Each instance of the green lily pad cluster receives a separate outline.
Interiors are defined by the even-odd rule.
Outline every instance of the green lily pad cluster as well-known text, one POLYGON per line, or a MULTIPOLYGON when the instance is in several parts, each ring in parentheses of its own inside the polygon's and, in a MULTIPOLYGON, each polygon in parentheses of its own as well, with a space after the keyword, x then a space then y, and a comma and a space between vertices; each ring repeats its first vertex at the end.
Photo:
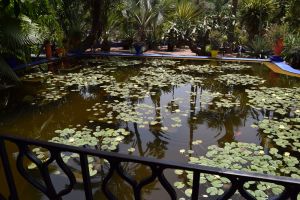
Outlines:
POLYGON ((126 82, 112 82, 111 84, 102 86, 106 92, 113 96, 123 98, 143 98, 148 97, 157 93, 151 90, 156 90, 162 88, 172 85, 176 86, 185 84, 191 81, 199 82, 199 79, 193 79, 193 77, 186 75, 177 74, 176 71, 167 68, 163 68, 159 67, 158 68, 148 67, 144 67, 140 69, 140 75, 132 77, 126 82))
MULTIPOLYGON (((198 156, 200 157, 193 156, 189 158, 189 163, 234 170, 240 170, 250 172, 255 172, 281 176, 283 175, 295 178, 300 178, 300 166, 297 157, 292 156, 288 153, 280 154, 278 149, 272 148, 268 150, 264 150, 264 148, 255 144, 247 143, 234 142, 232 143, 225 143, 225 146, 222 148, 215 145, 209 146, 206 156, 198 156)), ((244 188, 255 197, 258 199, 265 199, 274 195, 278 195, 283 192, 283 187, 272 183, 251 181, 244 184, 244 188)), ((230 182, 227 178, 216 175, 202 174, 200 178, 200 184, 207 184, 206 194, 211 196, 216 195, 222 195, 226 189, 230 186, 230 182)), ((192 191, 186 191, 192 186, 193 174, 192 172, 179 170, 175 170, 175 174, 182 178, 186 177, 185 182, 177 182, 173 185, 181 190, 185 190, 185 194, 190 197, 192 191)), ((183 153, 188 152, 188 151, 179 150, 183 153)), ((185 155, 189 156, 189 154, 185 155)))
POLYGON ((222 83, 223 83, 228 86, 243 86, 256 85, 260 85, 264 83, 266 81, 262 79, 262 78, 254 76, 249 75, 235 74, 227 74, 225 75, 221 75, 215 79, 219 81, 222 83))
POLYGON ((199 85, 197 86, 202 85, 205 83, 203 83, 205 79, 206 78, 200 77, 192 77, 190 81, 190 84, 194 86, 195 86, 199 85))
POLYGON ((149 60, 145 63, 151 65, 155 67, 169 66, 173 66, 177 64, 178 63, 180 62, 178 61, 171 60, 159 59, 152 59, 154 60, 149 60))
POLYGON ((109 105, 117 115, 116 114, 116 119, 118 120, 122 120, 126 122, 134 122, 140 124, 144 124, 146 125, 147 124, 143 122, 150 122, 154 121, 153 117, 151 117, 154 111, 154 107, 146 104, 142 104, 130 105, 126 102, 121 102, 115 105, 109 105))
POLYGON ((190 82, 194 80, 193 76, 183 74, 179 74, 174 70, 168 68, 164 68, 160 67, 158 68, 148 67, 145 67, 141 68, 141 73, 138 79, 136 77, 132 79, 135 83, 141 80, 143 84, 148 85, 149 89, 153 88, 154 87, 162 88, 169 85, 179 86, 190 82))
POLYGON ((50 76, 54 74, 50 71, 48 72, 37 72, 24 75, 24 77, 22 77, 22 80, 30 80, 39 79, 48 78, 46 77, 50 76))
POLYGON ((37 93, 37 95, 33 104, 37 103, 40 105, 46 104, 50 102, 54 102, 60 100, 64 97, 71 91, 78 91, 82 88, 85 87, 101 85, 105 84, 109 84, 115 80, 114 77, 102 73, 101 67, 96 68, 86 68, 82 69, 77 73, 69 73, 65 75, 54 74, 49 72, 45 73, 39 72, 30 74, 25 76, 22 80, 29 80, 39 78, 44 83, 43 87, 37 93), (75 90, 74 87, 78 87, 75 90))
POLYGON ((220 66, 222 70, 235 71, 239 71, 251 69, 251 66, 242 64, 232 63, 225 63, 220 66))
POLYGON ((213 104, 213 100, 217 98, 220 98, 224 95, 221 93, 217 92, 213 92, 206 90, 205 90, 201 93, 200 94, 200 100, 199 100, 202 105, 202 107, 205 107, 205 105, 211 105, 213 104))
MULTIPOLYGON (((39 91, 35 100, 37 103, 38 101, 40 105, 43 104, 45 104, 51 102, 60 100, 64 98, 68 93, 68 92, 64 87, 60 87, 58 91, 58 88, 56 87, 46 87, 46 88, 39 91)), ((35 104, 34 102, 33 104, 35 104)))
POLYGON ((182 72, 188 73, 192 73, 207 74, 221 73, 223 72, 220 68, 219 66, 210 65, 206 64, 207 65, 190 65, 178 66, 177 69, 178 70, 182 72))
POLYGON ((258 125, 259 129, 263 131, 267 136, 267 137, 272 139, 276 144, 277 145, 283 148, 287 148, 288 147, 292 149, 293 151, 297 151, 300 152, 300 117, 296 118, 285 118, 279 121, 270 119, 265 119, 259 122, 258 125))
POLYGON ((230 94, 224 94, 217 92, 213 92, 206 90, 200 94, 200 99, 201 107, 205 109, 206 105, 214 105, 218 108, 231 108, 240 106, 240 102, 237 98, 230 94))
POLYGON ((146 119, 146 121, 151 119, 153 118, 148 115, 152 115, 154 107, 150 105, 144 104, 133 104, 135 105, 130 104, 126 101, 121 101, 115 100, 115 102, 111 103, 105 103, 101 104, 97 103, 90 109, 87 109, 88 112, 94 112, 93 116, 90 120, 97 120, 109 123, 113 123, 117 120, 122 120, 126 122, 141 123, 143 123, 146 119), (105 115, 104 117, 98 117, 102 114, 106 114, 105 115))
MULTIPOLYGON (((122 67, 126 67, 131 66, 138 65, 142 63, 140 60, 131 60, 117 59, 113 59, 115 60, 111 60, 104 62, 102 62, 102 65, 105 66, 122 67)), ((95 63, 99 64, 99 60, 97 63, 97 60, 95 63)))
POLYGON ((142 99, 146 97, 149 97, 150 93, 146 88, 138 84, 132 83, 131 82, 125 83, 121 82, 119 83, 115 82, 114 84, 106 85, 107 86, 102 86, 106 92, 110 95, 114 97, 125 98, 140 98, 142 99))
POLYGON ((292 115, 294 114, 299 115, 300 113, 300 88, 292 87, 294 88, 284 88, 274 87, 270 88, 264 87, 260 87, 259 90, 249 89, 251 90, 246 90, 249 99, 248 104, 252 107, 258 109, 263 109, 271 111, 273 111, 278 114, 285 115, 289 113, 292 115))
POLYGON ((114 77, 103 74, 103 72, 101 72, 102 68, 100 67, 95 68, 86 68, 82 69, 79 73, 69 73, 66 75, 61 75, 59 76, 60 80, 58 80, 60 83, 67 87, 77 86, 80 87, 94 86, 106 84, 111 83, 113 80, 114 82, 114 77))
POLYGON ((32 105, 38 104, 39 105, 48 104, 46 103, 57 101, 63 99, 68 93, 67 89, 62 85, 57 84, 57 81, 54 74, 51 72, 45 72, 47 73, 41 72, 35 72, 37 73, 32 73, 24 76, 22 79, 24 81, 29 81, 34 80, 34 81, 38 80, 44 84, 42 88, 38 91, 35 97, 32 102, 32 105))
POLYGON ((99 126, 97 126, 95 131, 84 126, 81 130, 77 128, 68 128, 61 130, 56 130, 55 133, 60 134, 49 141, 52 142, 64 144, 68 145, 81 147, 86 146, 95 147, 98 149, 109 151, 113 151, 117 149, 118 144, 125 138, 125 136, 129 135, 130 133, 124 129, 118 129, 116 130, 107 128, 103 130, 101 130, 99 126))
POLYGON ((232 95, 223 95, 222 98, 218 99, 219 100, 214 101, 214 104, 219 108, 231 108, 240 106, 240 101, 232 95))
MULTIPOLYGON (((169 107, 172 105, 166 105, 164 110, 162 107, 155 107, 151 105, 141 103, 139 104, 131 104, 126 101, 115 100, 114 102, 101 104, 97 103, 90 109, 87 109, 87 112, 89 112, 93 115, 89 118, 92 121, 96 121, 96 120, 110 124, 119 121, 137 123, 140 128, 144 128, 146 125, 153 126, 164 124, 163 123, 164 120, 170 120, 172 124, 171 125, 173 128, 182 126, 181 123, 182 123, 181 118, 182 116, 186 117, 190 110, 182 111, 178 108, 169 107), (155 116, 156 109, 161 112, 161 116, 155 116), (171 115, 167 113, 171 110, 171 115)), ((175 100, 179 102, 180 98, 173 100, 173 104, 176 105, 175 100)), ((162 126, 161 129, 165 131, 169 128, 162 126)))
MULTIPOLYGON (((102 129, 98 125, 95 130, 90 129, 86 127, 80 128, 66 128, 62 130, 56 130, 55 133, 59 135, 48 141, 51 142, 58 143, 73 146, 82 147, 86 147, 98 149, 104 151, 113 151, 117 150, 119 144, 124 140, 126 136, 130 135, 131 133, 122 128, 116 129, 109 129, 111 128, 102 129)), ((40 148, 36 148, 31 151, 44 163, 48 158, 48 152, 40 148)), ((88 157, 90 175, 92 176, 96 175, 98 171, 96 163, 95 158, 91 157, 88 157)), ((61 155, 64 162, 68 163, 70 159, 78 159, 79 155, 76 153, 62 153, 61 155)), ((35 169, 36 165, 33 163, 28 164, 28 169, 35 169)))
MULTIPOLYGON (((37 148, 32 149, 32 153, 43 163, 47 161, 49 159, 49 155, 46 149, 44 149, 40 147, 35 147, 37 148)), ((37 165, 35 163, 31 162, 30 162, 27 167, 30 170, 36 169, 37 167, 37 165)))

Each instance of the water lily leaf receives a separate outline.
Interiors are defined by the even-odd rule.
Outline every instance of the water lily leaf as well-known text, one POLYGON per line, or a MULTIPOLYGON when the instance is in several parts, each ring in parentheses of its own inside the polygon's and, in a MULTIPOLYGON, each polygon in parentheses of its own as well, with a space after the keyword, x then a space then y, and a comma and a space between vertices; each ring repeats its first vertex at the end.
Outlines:
POLYGON ((182 154, 185 153, 185 149, 181 149, 178 151, 182 154))
POLYGON ((211 195, 217 195, 219 191, 218 190, 216 187, 210 187, 206 189, 206 192, 211 195))
POLYGON ((181 189, 186 186, 185 185, 183 182, 175 182, 174 185, 176 188, 181 189))
POLYGON ((128 151, 129 152, 134 152, 135 150, 135 148, 131 147, 133 148, 129 148, 128 151))
POLYGON ((175 174, 180 175, 184 174, 183 173, 183 170, 175 170, 175 174))
POLYGON ((218 188, 223 187, 223 186, 222 182, 218 180, 215 180, 211 182, 212 186, 218 188))
POLYGON ((89 171, 91 177, 96 175, 97 174, 97 170, 94 170, 90 168, 89 171))
POLYGON ((32 163, 31 163, 26 167, 30 170, 37 168, 36 164, 32 163))
POLYGON ((189 197, 191 197, 192 193, 192 189, 186 189, 185 191, 185 195, 189 197))

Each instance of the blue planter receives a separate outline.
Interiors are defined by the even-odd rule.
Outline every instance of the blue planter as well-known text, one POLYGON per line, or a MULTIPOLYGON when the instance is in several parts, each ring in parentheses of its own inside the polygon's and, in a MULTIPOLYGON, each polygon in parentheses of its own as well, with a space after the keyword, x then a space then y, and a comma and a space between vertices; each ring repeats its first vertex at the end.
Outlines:
POLYGON ((136 51, 136 55, 140 55, 143 54, 143 48, 142 50, 143 46, 144 45, 134 45, 135 51, 136 51))
POLYGON ((270 57, 270 59, 271 61, 276 62, 283 62, 284 61, 281 56, 274 56, 276 55, 270 57))

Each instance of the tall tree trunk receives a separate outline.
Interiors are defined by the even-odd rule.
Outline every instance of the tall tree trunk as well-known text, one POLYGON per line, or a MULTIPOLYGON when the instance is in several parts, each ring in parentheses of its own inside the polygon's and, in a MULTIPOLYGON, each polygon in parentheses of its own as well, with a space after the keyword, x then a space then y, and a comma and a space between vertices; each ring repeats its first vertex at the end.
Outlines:
MULTIPOLYGON (((234 25, 231 23, 229 27, 228 41, 230 46, 230 50, 231 52, 233 45, 234 40, 235 42, 235 34, 234 36, 235 25, 234 25)), ((238 1, 239 0, 232 0, 232 15, 236 16, 237 15, 238 1)))
POLYGON ((99 38, 100 37, 103 30, 103 26, 101 18, 101 11, 103 7, 103 2, 107 2, 106 1, 100 0, 91 0, 91 10, 92 24, 90 32, 86 39, 82 42, 81 47, 82 50, 86 50, 87 48, 91 47, 95 40, 99 38))

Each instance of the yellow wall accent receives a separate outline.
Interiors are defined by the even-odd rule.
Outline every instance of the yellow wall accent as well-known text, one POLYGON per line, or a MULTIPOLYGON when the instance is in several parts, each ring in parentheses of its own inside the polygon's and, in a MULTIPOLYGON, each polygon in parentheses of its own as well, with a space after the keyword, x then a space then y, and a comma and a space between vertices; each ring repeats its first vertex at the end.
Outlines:
POLYGON ((300 74, 297 74, 285 71, 286 70, 283 70, 276 65, 270 62, 263 62, 263 64, 264 64, 269 68, 276 73, 283 74, 290 76, 292 76, 300 78, 300 74))

